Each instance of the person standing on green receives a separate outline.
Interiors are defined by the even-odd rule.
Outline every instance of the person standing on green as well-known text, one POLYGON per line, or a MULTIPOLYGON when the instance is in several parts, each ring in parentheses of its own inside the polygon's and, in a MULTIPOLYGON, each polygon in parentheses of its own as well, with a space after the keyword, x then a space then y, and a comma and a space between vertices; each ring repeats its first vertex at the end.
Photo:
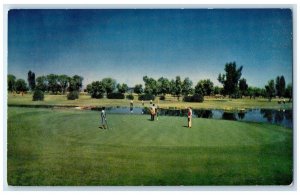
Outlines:
POLYGON ((130 112, 133 113, 133 100, 131 100, 130 105, 130 112))
POLYGON ((151 120, 151 121, 155 121, 154 120, 156 113, 156 108, 154 103, 150 108, 151 120))
POLYGON ((191 128, 192 126, 192 109, 190 106, 188 109, 188 128, 191 128))
POLYGON ((100 113, 101 118, 101 122, 102 126, 99 127, 105 129, 106 129, 106 125, 105 127, 106 123, 106 116, 105 107, 102 107, 101 114, 100 113))

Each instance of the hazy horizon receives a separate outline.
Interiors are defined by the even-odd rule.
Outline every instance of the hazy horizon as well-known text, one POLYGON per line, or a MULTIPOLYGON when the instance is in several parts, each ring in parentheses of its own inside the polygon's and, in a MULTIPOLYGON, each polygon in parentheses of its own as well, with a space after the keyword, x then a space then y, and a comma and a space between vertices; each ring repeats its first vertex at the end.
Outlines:
POLYGON ((242 77, 247 80, 248 85, 262 87, 270 80, 282 75, 286 78, 286 83, 292 83, 293 65, 293 31, 292 13, 290 9, 115 9, 81 10, 53 9, 36 10, 22 9, 17 9, 8 11, 8 73, 27 80, 27 74, 29 70, 33 71, 37 76, 52 74, 65 74, 71 76, 76 74, 85 77, 83 82, 85 86, 93 81, 109 77, 116 79, 118 83, 127 83, 131 88, 136 84, 144 84, 142 78, 146 75, 154 78, 165 77, 172 80, 178 75, 183 79, 188 76, 195 86, 199 80, 210 79, 216 85, 221 86, 217 79, 219 73, 225 73, 224 68, 226 63, 235 61, 238 66, 243 66, 242 77))

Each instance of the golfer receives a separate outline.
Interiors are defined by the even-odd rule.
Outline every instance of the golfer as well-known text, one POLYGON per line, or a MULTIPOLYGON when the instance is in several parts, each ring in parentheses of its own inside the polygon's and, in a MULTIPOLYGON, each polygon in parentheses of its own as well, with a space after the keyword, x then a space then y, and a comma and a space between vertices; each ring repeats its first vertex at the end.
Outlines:
POLYGON ((106 125, 105 127, 106 123, 106 116, 105 107, 102 107, 101 114, 101 123, 103 125, 99 127, 105 129, 106 129, 106 125))
POLYGON ((154 118, 156 113, 155 110, 156 112, 155 104, 153 104, 150 109, 151 119, 151 121, 154 121, 154 118))
POLYGON ((192 126, 192 109, 190 106, 188 109, 188 128, 191 128, 192 126))
POLYGON ((133 100, 131 100, 130 105, 130 112, 133 113, 133 100))

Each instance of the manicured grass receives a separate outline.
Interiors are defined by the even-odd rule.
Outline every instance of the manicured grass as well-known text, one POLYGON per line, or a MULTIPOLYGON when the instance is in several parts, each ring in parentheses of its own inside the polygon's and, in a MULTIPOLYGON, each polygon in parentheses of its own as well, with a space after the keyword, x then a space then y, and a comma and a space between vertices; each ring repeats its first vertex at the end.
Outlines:
MULTIPOLYGON (((292 109, 292 103, 278 104, 278 99, 274 99, 270 102, 266 99, 261 98, 251 99, 247 98, 239 99, 220 99, 205 97, 204 103, 191 103, 179 101, 175 98, 169 95, 168 95, 165 101, 159 100, 158 96, 154 102, 155 103, 164 108, 174 107, 181 108, 185 108, 190 106, 194 108, 213 109, 238 110, 238 109, 257 108, 282 109, 292 109)), ((10 93, 8 95, 8 105, 46 105, 69 106, 125 106, 129 107, 130 100, 124 99, 120 100, 114 99, 94 99, 87 95, 80 95, 80 98, 76 100, 67 100, 66 95, 45 95, 44 101, 32 101, 32 94, 26 94, 23 96, 16 94, 14 95, 10 93)), ((139 106, 140 107, 142 106, 141 101, 138 100, 138 96, 135 94, 134 105, 135 107, 139 106)), ((145 106, 150 106, 149 101, 145 101, 145 106)))
POLYGON ((149 115, 126 115, 114 114, 108 115, 109 130, 99 129, 99 112, 91 111, 78 111, 70 109, 17 108, 8 106, 8 155, 7 168, 9 185, 56 185, 63 186, 68 185, 85 186, 106 185, 110 186, 119 185, 255 185, 289 185, 293 180, 292 170, 293 172, 292 130, 276 125, 219 120, 203 119, 193 119, 193 129, 186 128, 186 118, 174 117, 160 117, 158 121, 149 121, 149 115))

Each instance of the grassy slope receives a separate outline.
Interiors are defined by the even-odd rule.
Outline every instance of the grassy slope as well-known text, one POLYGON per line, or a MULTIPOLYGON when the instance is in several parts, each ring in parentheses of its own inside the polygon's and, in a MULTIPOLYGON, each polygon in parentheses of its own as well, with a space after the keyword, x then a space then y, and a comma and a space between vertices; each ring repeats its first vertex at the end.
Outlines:
MULTIPOLYGON (((292 103, 286 103, 285 105, 281 105, 277 103, 278 99, 274 99, 270 102, 266 99, 251 99, 247 98, 241 99, 224 99, 206 98, 203 103, 196 103, 178 102, 176 98, 168 97, 166 101, 159 101, 157 97, 154 103, 159 103, 160 107, 164 107, 167 108, 171 107, 184 108, 190 106, 194 108, 215 109, 234 109, 257 108, 266 108, 281 109, 279 108, 292 109, 292 103)), ((45 95, 45 101, 32 101, 32 95, 28 94, 23 96, 19 95, 13 95, 9 93, 8 96, 8 104, 11 105, 56 105, 79 106, 129 106, 130 100, 122 99, 124 100, 112 100, 104 98, 105 99, 93 99, 87 95, 81 95, 79 99, 75 100, 67 100, 66 95, 45 95)), ((140 101, 138 101, 136 95, 134 102, 134 106, 142 106, 140 101)), ((145 106, 150 106, 149 101, 145 101, 145 106)))
POLYGON ((99 129, 99 113, 91 111, 79 111, 58 109, 8 108, 8 181, 10 185, 258 185, 290 184, 292 180, 292 130, 275 125, 226 121, 221 120, 193 119, 193 129, 184 128, 187 119, 176 117, 160 117, 158 121, 148 121, 149 116, 139 115, 108 115, 110 130, 99 129))

